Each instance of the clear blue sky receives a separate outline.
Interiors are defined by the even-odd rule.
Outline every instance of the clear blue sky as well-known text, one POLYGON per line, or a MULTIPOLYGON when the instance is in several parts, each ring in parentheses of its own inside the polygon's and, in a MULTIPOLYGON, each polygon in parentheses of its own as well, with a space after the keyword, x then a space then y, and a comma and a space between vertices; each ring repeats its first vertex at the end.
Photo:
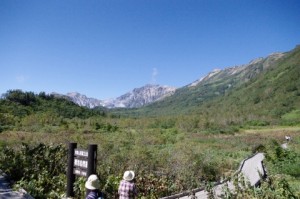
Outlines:
POLYGON ((37 93, 43 91, 47 93, 54 92, 65 93, 76 91, 91 97, 100 99, 115 98, 135 88, 149 84, 156 84, 182 87, 207 74, 215 68, 223 68, 247 63, 253 59, 266 56, 274 52, 285 52, 293 49, 300 41, 300 0, 144 0, 5 0, 0 0, 0 93, 4 93, 10 89, 20 89, 37 93))

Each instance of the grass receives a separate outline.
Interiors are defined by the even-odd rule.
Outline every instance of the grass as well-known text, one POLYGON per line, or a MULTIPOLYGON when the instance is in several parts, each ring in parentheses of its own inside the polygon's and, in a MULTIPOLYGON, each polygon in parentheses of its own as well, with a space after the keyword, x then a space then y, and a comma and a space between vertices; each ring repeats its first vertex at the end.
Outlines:
POLYGON ((229 134, 206 134, 200 133, 174 132, 167 130, 153 130, 149 131, 145 130, 140 131, 136 129, 112 133, 72 133, 68 132, 56 133, 49 133, 45 132, 37 133, 17 131, 19 132, 11 131, 0 133, 1 145, 17 145, 23 142, 28 143, 40 143, 40 142, 48 144, 66 144, 70 142, 76 142, 80 145, 85 146, 91 143, 102 145, 108 145, 108 143, 117 145, 120 144, 124 145, 129 144, 145 147, 151 150, 151 148, 164 148, 168 146, 181 147, 187 145, 192 149, 199 152, 204 151, 214 151, 221 156, 225 154, 241 159, 248 155, 252 152, 252 149, 258 145, 267 143, 268 140, 273 139, 283 143, 285 135, 290 135, 299 145, 300 134, 299 136, 300 127, 278 127, 262 127, 255 129, 245 129, 233 135, 229 134))
POLYGON ((76 142, 80 145, 86 145, 89 143, 93 143, 101 145, 104 142, 112 142, 112 139, 116 141, 120 139, 124 142, 133 142, 137 145, 140 145, 152 147, 162 146, 166 144, 177 145, 181 143, 190 145, 200 149, 200 150, 209 149, 216 151, 223 151, 229 153, 235 153, 241 151, 246 151, 251 152, 251 148, 257 145, 266 143, 267 140, 274 139, 280 142, 285 142, 284 135, 290 135, 294 141, 299 142, 300 137, 299 133, 300 131, 300 127, 287 127, 277 126, 275 127, 260 127, 256 129, 245 129, 233 135, 231 134, 206 134, 199 132, 198 133, 174 132, 168 133, 167 131, 153 130, 149 131, 145 130, 140 131, 138 130, 132 130, 113 133, 73 133, 69 132, 53 133, 42 132, 40 133, 35 132, 11 131, 0 133, 1 145, 16 145, 23 142, 28 143, 40 143, 40 142, 48 144, 52 143, 55 144, 66 144, 70 142, 76 142))

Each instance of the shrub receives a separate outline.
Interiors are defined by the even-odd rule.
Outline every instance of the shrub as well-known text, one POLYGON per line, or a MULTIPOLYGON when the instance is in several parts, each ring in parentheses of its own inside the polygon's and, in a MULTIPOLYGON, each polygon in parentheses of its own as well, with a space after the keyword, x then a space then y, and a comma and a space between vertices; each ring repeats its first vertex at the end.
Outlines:
POLYGON ((35 146, 30 146, 26 144, 22 144, 19 150, 11 149, 13 148, 4 147, 0 154, 0 166, 4 172, 8 174, 14 182, 16 180, 15 188, 19 188, 21 187, 28 191, 33 197, 37 199, 42 198, 60 198, 60 195, 65 192, 66 179, 65 175, 66 161, 66 151, 65 147, 61 145, 53 146, 47 146, 43 144, 39 144, 35 146))

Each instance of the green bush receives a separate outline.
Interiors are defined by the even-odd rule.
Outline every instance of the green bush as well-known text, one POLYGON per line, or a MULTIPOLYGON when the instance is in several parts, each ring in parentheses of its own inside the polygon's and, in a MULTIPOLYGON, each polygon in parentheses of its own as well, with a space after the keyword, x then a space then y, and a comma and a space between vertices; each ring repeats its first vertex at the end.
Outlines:
POLYGON ((258 120, 251 120, 250 122, 249 120, 246 124, 246 125, 251 126, 266 126, 270 125, 270 122, 266 121, 258 120))

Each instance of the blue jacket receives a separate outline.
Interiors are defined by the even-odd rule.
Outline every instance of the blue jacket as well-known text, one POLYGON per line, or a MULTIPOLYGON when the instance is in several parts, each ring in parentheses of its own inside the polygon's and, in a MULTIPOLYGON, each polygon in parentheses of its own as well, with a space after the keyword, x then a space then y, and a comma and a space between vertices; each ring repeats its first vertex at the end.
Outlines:
POLYGON ((104 199, 103 193, 97 190, 91 190, 87 196, 86 195, 86 199, 104 199))

